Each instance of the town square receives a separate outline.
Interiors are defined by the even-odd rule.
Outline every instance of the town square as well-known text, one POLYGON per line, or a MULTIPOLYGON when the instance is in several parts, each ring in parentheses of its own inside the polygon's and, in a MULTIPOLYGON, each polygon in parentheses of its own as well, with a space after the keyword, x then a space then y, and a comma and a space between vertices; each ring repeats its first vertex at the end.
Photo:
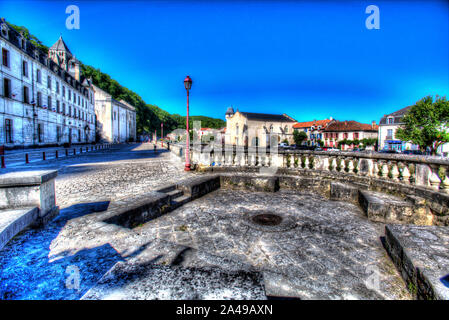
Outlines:
MULTIPOLYGON (((124 1, 79 3, 23 1, 30 6, 18 13, 17 2, 7 1, 0 5, 0 40, 2 55, 0 74, 0 300, 260 300, 265 301, 336 300, 449 300, 449 102, 446 97, 449 92, 449 5, 442 1, 409 4, 399 1, 373 3, 353 2, 252 1, 215 3, 131 1, 128 8, 124 1), (426 40, 440 45, 437 51, 419 47, 426 40), (338 25, 328 21, 329 14, 343 19, 338 25), (422 20, 408 20, 420 12, 422 20), (192 19, 178 19, 187 12, 192 19), (271 25, 260 23, 272 18, 271 25)), ((270 304, 224 306, 221 314, 277 314, 270 304)), ((172 314, 210 316, 220 312, 217 308, 179 304, 172 314)))

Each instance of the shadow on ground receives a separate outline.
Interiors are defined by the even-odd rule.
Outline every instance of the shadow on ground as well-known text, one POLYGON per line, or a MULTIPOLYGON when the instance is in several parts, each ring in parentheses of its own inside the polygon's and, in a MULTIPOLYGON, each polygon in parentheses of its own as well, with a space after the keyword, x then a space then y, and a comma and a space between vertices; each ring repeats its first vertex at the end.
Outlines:
POLYGON ((123 260, 113 247, 108 244, 86 249, 81 248, 74 254, 64 252, 58 255, 58 259, 52 261, 49 259, 51 242, 55 239, 67 223, 71 220, 95 212, 107 210, 109 202, 98 202, 94 203, 77 204, 62 210, 60 215, 43 229, 28 229, 21 233, 9 242, 7 246, 0 252, 0 299, 24 299, 28 300, 43 299, 78 299, 90 288, 117 262, 123 260))

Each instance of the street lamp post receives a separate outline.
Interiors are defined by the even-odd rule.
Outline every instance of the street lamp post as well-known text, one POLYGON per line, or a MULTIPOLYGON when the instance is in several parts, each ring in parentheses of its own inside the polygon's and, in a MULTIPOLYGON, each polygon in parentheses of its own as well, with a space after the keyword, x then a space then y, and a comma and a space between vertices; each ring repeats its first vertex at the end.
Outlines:
POLYGON ((163 136, 163 123, 161 123, 161 147, 163 147, 163 140, 162 142, 163 136))
POLYGON ((187 93, 187 101, 186 130, 186 142, 185 163, 185 171, 190 171, 190 150, 189 152, 190 146, 189 125, 189 91, 191 87, 192 83, 192 79, 188 76, 184 79, 184 83, 187 93))

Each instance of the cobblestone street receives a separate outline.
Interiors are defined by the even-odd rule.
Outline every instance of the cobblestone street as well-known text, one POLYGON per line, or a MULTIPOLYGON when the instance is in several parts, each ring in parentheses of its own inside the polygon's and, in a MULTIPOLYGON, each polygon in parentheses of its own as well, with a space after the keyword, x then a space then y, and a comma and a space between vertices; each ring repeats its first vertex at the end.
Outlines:
POLYGON ((163 183, 172 183, 187 176, 179 162, 172 161, 170 153, 158 146, 155 154, 154 145, 150 143, 143 144, 121 145, 114 145, 112 149, 96 151, 74 157, 56 159, 20 165, 1 171, 6 172, 26 170, 53 169, 58 170, 58 176, 56 180, 56 190, 57 204, 61 209, 76 204, 120 199, 129 196, 144 193, 163 183))

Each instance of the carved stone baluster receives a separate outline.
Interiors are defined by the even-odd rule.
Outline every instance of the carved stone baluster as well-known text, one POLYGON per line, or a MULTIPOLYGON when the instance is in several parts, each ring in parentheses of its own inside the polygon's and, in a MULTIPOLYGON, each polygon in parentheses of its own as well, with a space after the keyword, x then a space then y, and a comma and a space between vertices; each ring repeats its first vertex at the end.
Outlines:
POLYGON ((449 167, 445 167, 444 178, 441 184, 442 191, 446 193, 449 193, 449 167))
POLYGON ((380 166, 380 171, 382 179, 383 178, 388 178, 388 175, 389 171, 387 162, 382 162, 380 166))
POLYGON ((353 161, 354 160, 350 159, 349 158, 347 166, 348 170, 349 175, 350 174, 354 173, 354 166, 353 161))
POLYGON ((409 170, 408 163, 404 163, 404 166, 401 173, 402 178, 402 182, 406 184, 410 184, 410 179, 411 175, 409 170))
POLYGON ((399 173, 398 166, 397 162, 392 162, 391 169, 391 176, 393 181, 399 181, 399 173))
POLYGON ((257 166, 260 167, 262 166, 262 156, 258 154, 257 157, 257 166))
POLYGON ((434 190, 439 190, 440 185, 441 183, 441 179, 440 179, 438 174, 439 166, 437 165, 430 165, 431 170, 430 174, 429 181, 431 188, 436 189, 434 190))
POLYGON ((240 162, 240 166, 246 166, 246 157, 247 153, 246 152, 241 154, 240 162))
POLYGON ((373 160, 373 167, 372 176, 376 178, 380 177, 379 176, 379 170, 380 172, 379 166, 379 162, 376 158, 376 160, 373 160))
POLYGON ((309 169, 309 156, 307 155, 305 155, 304 165, 304 169, 309 169))
POLYGON ((331 170, 335 172, 336 170, 337 172, 337 159, 336 157, 332 157, 331 160, 331 164, 332 168, 331 170))

